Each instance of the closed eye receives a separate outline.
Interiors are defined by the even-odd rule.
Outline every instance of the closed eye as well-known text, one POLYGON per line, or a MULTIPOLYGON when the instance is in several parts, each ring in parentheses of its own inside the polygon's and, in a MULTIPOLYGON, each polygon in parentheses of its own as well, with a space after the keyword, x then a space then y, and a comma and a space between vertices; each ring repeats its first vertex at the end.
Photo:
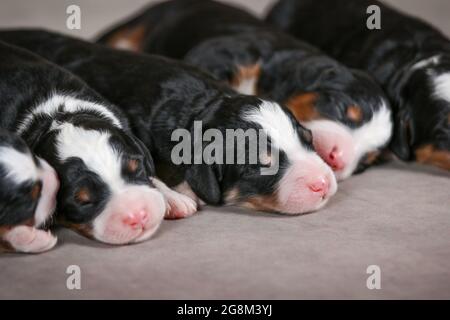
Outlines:
POLYGON ((143 174, 143 159, 139 157, 131 157, 133 158, 126 159, 124 162, 124 171, 129 174, 135 176, 139 176, 143 174))
POLYGON ((36 182, 33 186, 30 193, 31 198, 35 201, 40 198, 41 194, 42 187, 42 183, 40 182, 36 182))
POLYGON ((92 196, 88 188, 84 187, 81 187, 75 194, 75 199, 77 203, 83 205, 87 205, 92 203, 92 196))

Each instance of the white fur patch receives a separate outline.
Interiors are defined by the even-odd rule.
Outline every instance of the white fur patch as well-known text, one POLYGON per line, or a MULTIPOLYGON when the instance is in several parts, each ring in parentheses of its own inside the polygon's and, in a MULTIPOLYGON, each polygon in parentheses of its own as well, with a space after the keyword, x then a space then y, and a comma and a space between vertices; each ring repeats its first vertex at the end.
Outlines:
POLYGON ((376 150, 380 147, 387 143, 391 136, 393 127, 391 116, 391 111, 387 106, 385 102, 383 101, 381 106, 373 115, 371 120, 360 127, 352 131, 351 134, 354 140, 355 146, 355 159, 353 163, 349 164, 343 173, 343 176, 349 176, 356 168, 362 156, 368 152, 376 150))
POLYGON ((426 59, 420 61, 415 64, 411 67, 411 70, 415 70, 422 69, 427 67, 436 65, 440 62, 441 58, 440 54, 426 59))
POLYGON ((15 184, 21 184, 27 181, 37 181, 39 173, 35 163, 34 162, 32 156, 28 153, 23 153, 18 151, 13 148, 9 147, 0 147, 0 161, 7 171, 7 178, 11 178, 15 184))
POLYGON ((17 129, 17 133, 20 134, 24 132, 29 126, 35 117, 41 115, 46 115, 53 117, 59 110, 61 108, 63 112, 70 113, 76 113, 84 110, 89 111, 95 111, 111 121, 113 125, 122 128, 122 125, 120 121, 109 109, 102 105, 95 103, 74 98, 66 95, 55 94, 41 104, 33 108, 31 112, 27 115, 17 129))
POLYGON ((121 175, 122 162, 121 161, 121 154, 109 143, 110 133, 93 130, 86 130, 82 128, 74 126, 69 123, 63 123, 53 129, 60 130, 56 139, 58 156, 62 161, 72 157, 77 157, 81 159, 89 170, 94 172, 110 187, 112 191, 119 191, 124 187, 125 183, 121 175))
POLYGON ((307 156, 305 155, 315 154, 314 152, 304 148, 300 141, 297 133, 290 119, 281 106, 275 103, 262 100, 262 103, 259 108, 255 108, 244 115, 243 119, 247 121, 259 124, 265 132, 270 138, 274 145, 280 150, 284 151, 289 158, 292 159, 307 156))
POLYGON ((450 102, 450 72, 446 73, 444 73, 433 78, 434 90, 434 95, 440 99, 450 102))

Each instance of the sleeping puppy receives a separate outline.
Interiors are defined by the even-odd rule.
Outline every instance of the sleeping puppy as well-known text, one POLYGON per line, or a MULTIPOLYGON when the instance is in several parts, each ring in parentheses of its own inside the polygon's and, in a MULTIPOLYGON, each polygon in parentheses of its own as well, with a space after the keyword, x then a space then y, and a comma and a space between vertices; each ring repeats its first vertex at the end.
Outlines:
POLYGON ((331 0, 281 0, 274 7, 266 19, 296 36, 318 46, 326 52, 350 66, 365 69, 376 78, 385 90, 392 103, 394 112, 394 133, 390 148, 400 158, 406 161, 415 161, 450 170, 450 42, 441 32, 421 20, 403 14, 377 1, 367 0, 351 0, 343 2, 331 0), (381 9, 381 30, 369 30, 365 24, 369 16, 366 12, 369 5, 378 5, 381 9))
POLYGON ((49 232, 38 229, 44 226, 51 218, 56 206, 56 199, 59 183, 56 173, 45 160, 35 157, 22 139, 11 133, 0 129, 0 251, 14 252, 37 253, 49 250, 55 246, 58 239, 49 232))
MULTIPOLYGON (((68 72, 25 50, 0 42, 0 127, 16 133, 23 138, 33 153, 47 161, 57 171, 60 181, 60 190, 58 194, 57 217, 61 223, 91 238, 110 244, 123 244, 143 241, 153 235, 160 224, 166 210, 166 203, 162 194, 149 179, 155 174, 152 159, 147 149, 143 145, 130 131, 123 115, 113 106, 107 102, 78 78, 68 72)), ((183 202, 193 202, 186 197, 180 195, 183 202)))
POLYGON ((37 30, 0 32, 0 39, 7 40, 39 54, 79 76, 106 98, 122 108, 129 118, 135 133, 150 149, 155 158, 157 173, 165 182, 195 199, 213 205, 234 204, 254 209, 289 214, 299 214, 320 209, 336 191, 336 182, 332 171, 313 150, 311 131, 298 124, 292 114, 275 103, 249 96, 239 95, 227 87, 220 85, 209 76, 192 67, 165 58, 116 50, 53 33, 37 30), (235 148, 235 143, 225 143, 231 131, 240 130, 246 133, 261 132, 269 139, 270 151, 258 147, 258 161, 252 162, 248 160, 254 148, 263 140, 250 134, 241 145, 235 148), (220 141, 217 154, 227 155, 226 162, 205 157, 210 141, 220 141), (180 143, 179 132, 188 134, 189 148, 180 152, 183 156, 182 162, 173 155, 180 143), (270 174, 262 174, 262 169, 277 163, 279 169, 270 174), (245 161, 235 161, 243 153, 245 161), (196 139, 196 135, 202 136, 200 140, 196 139))
POLYGON ((376 161, 382 149, 390 139, 392 129, 390 107, 380 87, 365 73, 347 68, 322 53, 317 49, 271 28, 247 12, 218 2, 202 0, 172 0, 153 6, 130 21, 124 23, 101 38, 101 42, 117 48, 126 48, 136 50, 165 55, 184 60, 213 74, 215 78, 229 84, 239 92, 273 99, 287 105, 298 121, 313 131, 315 149, 334 171, 338 179, 345 179, 355 172, 361 172, 376 161), (140 31, 140 38, 134 35, 140 31))

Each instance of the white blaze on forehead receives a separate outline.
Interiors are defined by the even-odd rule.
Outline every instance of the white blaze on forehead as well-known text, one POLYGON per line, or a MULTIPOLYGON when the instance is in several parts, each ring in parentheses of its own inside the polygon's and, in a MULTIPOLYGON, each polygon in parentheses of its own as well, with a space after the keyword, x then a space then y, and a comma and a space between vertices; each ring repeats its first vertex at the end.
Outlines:
POLYGON ((275 103, 262 100, 261 106, 245 113, 243 119, 247 121, 259 124, 265 132, 270 138, 274 147, 285 152, 290 159, 302 157, 307 154, 315 154, 314 152, 304 147, 300 141, 298 134, 291 120, 281 106, 275 103))
POLYGON ((437 98, 450 102, 450 72, 447 73, 444 73, 433 78, 434 89, 434 93, 437 98))
POLYGON ((391 136, 392 132, 392 125, 391 112, 384 101, 381 106, 377 111, 375 111, 370 121, 366 123, 362 126, 354 130, 352 134, 354 138, 357 150, 357 152, 365 153, 374 150, 387 143, 391 136))
POLYGON ((432 68, 436 66, 442 61, 442 55, 436 55, 426 59, 422 60, 418 62, 411 67, 411 70, 415 70, 428 68, 427 73, 431 80, 432 85, 434 89, 433 93, 436 98, 444 100, 450 102, 450 72, 448 72, 437 75, 436 70, 432 68))
POLYGON ((121 155, 109 142, 111 135, 107 132, 92 130, 86 130, 82 128, 74 126, 69 123, 63 123, 56 128, 59 132, 56 139, 57 145, 57 152, 59 157, 62 161, 72 157, 80 158, 84 163, 87 168, 95 173, 110 187, 112 191, 117 191, 122 189, 126 183, 123 179, 121 175, 122 166, 121 161, 121 155))
POLYGON ((30 153, 23 153, 13 148, 9 147, 0 147, 0 162, 6 170, 7 177, 11 179, 16 183, 19 184, 23 183, 27 181, 37 181, 39 173, 35 163, 30 153))
POLYGON ((35 117, 41 115, 46 115, 52 117, 61 110, 62 112, 69 113, 74 113, 82 111, 88 111, 95 112, 107 119, 108 119, 117 127, 121 128, 122 126, 120 121, 107 107, 93 102, 82 100, 65 95, 55 94, 39 105, 33 108, 31 112, 27 115, 18 127, 16 131, 20 134, 24 132, 29 126, 35 117))
POLYGON ((366 123, 357 129, 351 130, 351 134, 354 141, 355 155, 354 161, 346 166, 342 174, 343 178, 350 176, 356 168, 360 160, 366 153, 377 150, 388 142, 392 134, 393 126, 391 116, 391 111, 387 106, 387 104, 383 101, 379 109, 375 111, 370 121, 366 123))

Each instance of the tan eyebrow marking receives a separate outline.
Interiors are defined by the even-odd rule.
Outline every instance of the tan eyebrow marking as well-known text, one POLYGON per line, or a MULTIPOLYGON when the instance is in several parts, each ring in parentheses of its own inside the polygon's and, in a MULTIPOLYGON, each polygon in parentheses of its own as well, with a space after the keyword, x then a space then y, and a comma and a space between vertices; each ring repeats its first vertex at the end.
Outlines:
POLYGON ((310 93, 306 93, 294 96, 287 101, 286 105, 293 114, 298 121, 309 121, 321 118, 321 117, 316 108, 315 109, 315 104, 318 98, 318 94, 312 92, 310 93))

